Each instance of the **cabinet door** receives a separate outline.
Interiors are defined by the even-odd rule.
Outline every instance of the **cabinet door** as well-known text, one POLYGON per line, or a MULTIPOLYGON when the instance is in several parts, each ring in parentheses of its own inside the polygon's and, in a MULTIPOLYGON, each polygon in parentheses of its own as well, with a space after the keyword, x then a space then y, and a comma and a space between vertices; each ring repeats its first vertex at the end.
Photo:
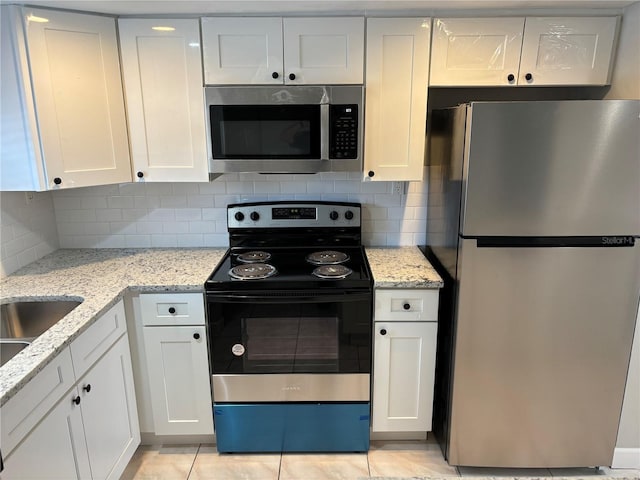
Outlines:
POLYGON ((205 85, 240 84, 283 84, 282 18, 218 17, 201 18, 205 85))
POLYGON ((536 17, 527 17, 521 57, 519 85, 605 85, 610 83, 610 76, 618 18, 614 17, 554 18, 536 17))
POLYGON ((206 146, 204 94, 202 84, 202 67, 200 45, 199 22, 195 19, 174 20, 170 19, 119 19, 119 29, 124 83, 126 95, 133 168, 137 181, 208 182, 208 170, 206 146))
POLYGON ((437 322, 375 322, 374 341, 374 368, 373 377, 374 381, 372 407, 372 428, 374 432, 389 431, 430 431, 432 423, 433 393, 434 380, 437 322))
POLYGON ((367 63, 365 136, 365 175, 372 180, 422 180, 424 153, 429 55, 430 19, 420 18, 370 18, 367 24, 367 63))
POLYGON ((5 469, 0 475, 3 480, 84 480, 91 479, 91 471, 88 460, 81 415, 80 406, 71 401, 77 397, 77 389, 73 387, 60 401, 28 435, 24 440, 4 461, 5 469))
POLYGON ((115 24, 115 20, 109 17, 25 8, 23 12, 25 21, 32 82, 41 143, 49 188, 62 188, 126 182, 131 180, 130 162, 115 24))
POLYGON ((360 17, 343 17, 321 18, 287 18, 283 19, 284 45, 285 84, 363 84, 364 46, 364 19, 360 17))
POLYGON ((82 414, 86 440, 93 480, 118 480, 140 442, 140 438, 129 346, 127 336, 123 335, 105 355, 87 373, 77 384, 81 399, 82 414))
POLYGON ((466 86, 513 85, 517 83, 525 18, 441 18, 434 21, 433 48, 429 86, 466 86))
POLYGON ((212 407, 205 326, 176 326, 174 327, 144 327, 145 346, 155 430, 155 435, 192 434, 213 434, 212 407))

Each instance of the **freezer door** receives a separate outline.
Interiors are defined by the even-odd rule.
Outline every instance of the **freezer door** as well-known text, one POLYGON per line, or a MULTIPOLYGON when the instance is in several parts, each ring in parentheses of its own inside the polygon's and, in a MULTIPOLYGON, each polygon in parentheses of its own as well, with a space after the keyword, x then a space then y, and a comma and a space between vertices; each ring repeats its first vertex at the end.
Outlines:
POLYGON ((455 342, 449 447, 449 462, 455 465, 507 467, 567 467, 611 465, 616 439, 629 361, 640 288, 640 245, 624 248, 476 248, 476 240, 464 240, 461 245, 460 282, 455 342))
POLYGON ((466 186, 461 231, 464 236, 549 236, 640 235, 640 133, 640 100, 588 101, 471 103, 470 127, 467 131, 463 182, 466 186))

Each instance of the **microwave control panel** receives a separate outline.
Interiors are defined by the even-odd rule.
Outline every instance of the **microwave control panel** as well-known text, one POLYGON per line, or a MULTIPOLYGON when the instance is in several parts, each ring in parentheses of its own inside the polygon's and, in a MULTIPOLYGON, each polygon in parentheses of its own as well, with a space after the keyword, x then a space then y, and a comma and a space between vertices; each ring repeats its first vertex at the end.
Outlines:
POLYGON ((330 105, 329 116, 329 134, 330 138, 329 153, 329 157, 333 159, 353 159, 358 158, 358 105, 353 104, 351 105, 330 105))

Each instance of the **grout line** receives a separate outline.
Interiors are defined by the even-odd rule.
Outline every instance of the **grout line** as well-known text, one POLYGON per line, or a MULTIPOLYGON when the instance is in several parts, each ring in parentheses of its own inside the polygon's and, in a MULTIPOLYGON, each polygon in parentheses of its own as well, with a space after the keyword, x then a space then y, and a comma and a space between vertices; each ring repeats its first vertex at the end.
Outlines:
POLYGON ((280 454, 280 458, 278 471, 278 475, 277 479, 280 480, 281 473, 282 469, 282 461, 283 455, 281 451, 280 454))
POLYGON ((198 444, 198 447, 192 463, 186 478, 185 480, 189 480, 189 476, 190 477, 198 455, 202 444, 198 444))

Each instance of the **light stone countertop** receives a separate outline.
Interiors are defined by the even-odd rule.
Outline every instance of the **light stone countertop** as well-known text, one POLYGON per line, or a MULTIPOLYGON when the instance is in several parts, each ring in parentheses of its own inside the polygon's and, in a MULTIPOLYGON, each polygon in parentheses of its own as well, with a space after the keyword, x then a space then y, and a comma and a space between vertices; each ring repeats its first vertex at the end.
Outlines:
POLYGON ((68 299, 82 300, 81 304, 41 335, 29 346, 0 368, 0 407, 80 334, 123 297, 127 289, 142 292, 202 292, 206 280, 225 253, 226 248, 181 248, 172 249, 61 249, 13 273, 0 282, 0 303, 6 303, 17 300, 68 299))
MULTIPOLYGON (((21 300, 62 299, 81 300, 81 304, 41 335, 29 346, 0 368, 0 407, 96 320, 123 297, 128 289, 139 292, 203 292, 204 283, 224 255, 226 248, 178 248, 174 249, 61 249, 13 273, 0 282, 0 303, 21 300)), ((377 287, 390 288, 438 288, 442 286, 442 280, 417 247, 365 248, 377 287)))
POLYGON ((444 286, 443 280, 423 254, 417 247, 398 247, 378 248, 366 247, 366 253, 373 275, 375 288, 418 288, 429 289, 440 288, 444 286))

